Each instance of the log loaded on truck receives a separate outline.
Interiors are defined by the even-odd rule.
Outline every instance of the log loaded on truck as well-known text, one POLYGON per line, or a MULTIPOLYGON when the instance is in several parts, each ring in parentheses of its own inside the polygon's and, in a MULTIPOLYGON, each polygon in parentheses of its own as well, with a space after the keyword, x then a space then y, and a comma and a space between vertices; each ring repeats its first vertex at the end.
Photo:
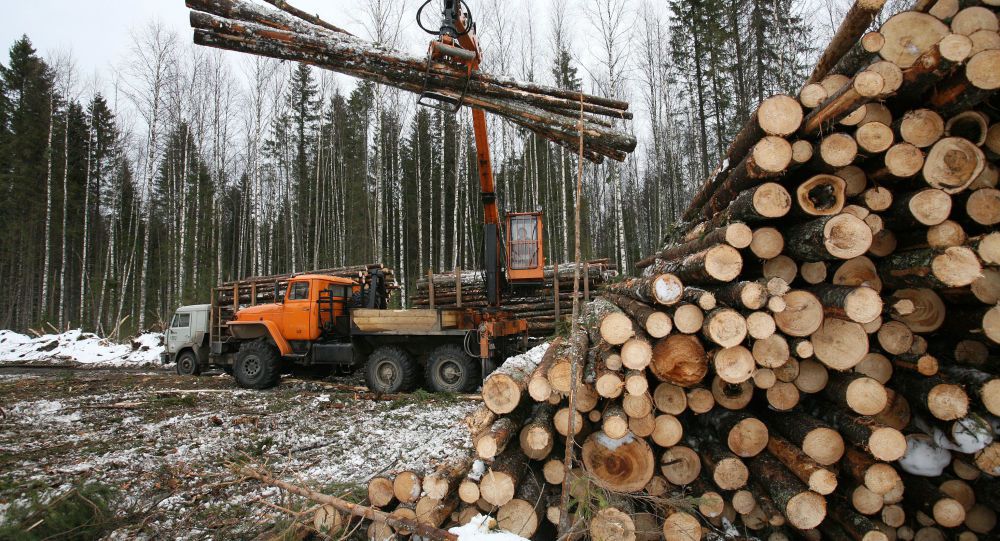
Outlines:
MULTIPOLYGON (((282 374, 297 367, 321 371, 336 369, 351 371, 363 367, 367 384, 374 392, 401 392, 416 388, 422 366, 425 385, 432 391, 463 392, 474 390, 494 366, 517 348, 527 346, 527 323, 502 309, 502 294, 519 285, 540 285, 544 277, 541 213, 508 213, 503 227, 499 216, 484 110, 472 108, 481 196, 484 212, 482 259, 487 289, 487 308, 388 310, 384 276, 379 269, 351 278, 319 273, 252 279, 216 287, 211 304, 179 308, 167 333, 167 360, 176 361, 178 373, 196 374, 208 366, 218 366, 231 373, 241 387, 260 389, 276 386, 282 374)), ((461 1, 445 0, 442 5, 440 30, 427 30, 436 36, 430 45, 427 62, 451 63, 471 74, 479 68, 481 53, 471 16, 461 1)), ((424 88, 419 104, 454 113, 464 105, 464 96, 456 98, 424 88)))

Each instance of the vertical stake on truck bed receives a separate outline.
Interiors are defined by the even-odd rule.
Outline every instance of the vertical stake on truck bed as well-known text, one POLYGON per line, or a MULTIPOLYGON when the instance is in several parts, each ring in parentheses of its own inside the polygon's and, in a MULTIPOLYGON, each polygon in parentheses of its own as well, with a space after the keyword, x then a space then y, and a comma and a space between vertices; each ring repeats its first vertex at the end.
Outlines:
MULTIPOLYGON (((584 292, 584 302, 590 302, 589 271, 589 262, 584 262, 584 278, 583 282, 584 292)), ((574 303, 577 303, 576 298, 574 295, 574 303)))
POLYGON ((456 290, 456 307, 461 308, 462 306, 462 287, 461 272, 461 268, 456 266, 454 270, 456 290))
POLYGON ((557 262, 554 266, 553 278, 554 294, 554 311, 556 323, 557 325, 561 315, 560 310, 560 294, 559 287, 560 283, 559 276, 559 266, 557 262))
POLYGON ((429 304, 429 308, 434 309, 435 307, 435 298, 433 276, 433 270, 428 269, 428 284, 429 304))

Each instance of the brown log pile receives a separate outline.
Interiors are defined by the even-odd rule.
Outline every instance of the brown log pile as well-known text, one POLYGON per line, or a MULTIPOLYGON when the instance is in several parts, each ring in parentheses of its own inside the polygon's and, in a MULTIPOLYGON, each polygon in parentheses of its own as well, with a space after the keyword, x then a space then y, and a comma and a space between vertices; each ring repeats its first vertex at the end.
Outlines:
MULTIPOLYGON (((539 339, 551 336, 561 322, 571 318, 573 302, 573 285, 575 265, 570 263, 546 266, 544 270, 544 283, 530 286, 518 286, 503 296, 503 309, 528 322, 530 336, 539 339)), ((487 305, 485 280, 482 271, 456 269, 451 272, 431 273, 417 281, 415 291, 409 299, 413 308, 479 308, 487 305)), ((596 296, 600 290, 616 278, 617 272, 607 259, 588 261, 581 265, 580 273, 581 281, 578 298, 585 302, 596 296)))
POLYGON ((637 138, 615 126, 613 121, 631 120, 627 102, 487 74, 477 70, 471 73, 462 64, 437 61, 428 64, 427 59, 397 51, 363 40, 301 13, 282 2, 268 1, 282 9, 275 9, 250 0, 187 0, 195 44, 286 60, 301 62, 362 79, 416 93, 430 91, 465 105, 493 113, 532 131, 542 137, 577 152, 583 135, 583 155, 598 164, 606 157, 622 162, 636 148, 637 138))

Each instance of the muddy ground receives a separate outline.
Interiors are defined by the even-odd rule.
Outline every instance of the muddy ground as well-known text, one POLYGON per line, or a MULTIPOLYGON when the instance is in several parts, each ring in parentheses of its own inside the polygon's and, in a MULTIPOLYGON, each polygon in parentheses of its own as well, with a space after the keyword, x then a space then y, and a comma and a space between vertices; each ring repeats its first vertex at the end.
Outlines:
POLYGON ((45 517, 45 504, 82 486, 96 486, 108 494, 109 509, 103 535, 110 539, 247 539, 280 537, 297 532, 290 515, 278 509, 303 510, 311 505, 253 481, 240 480, 232 471, 233 464, 267 469, 282 478, 335 495, 360 498, 369 477, 397 469, 427 467, 471 442, 462 419, 479 404, 460 398, 419 393, 392 400, 372 400, 348 388, 354 381, 335 383, 286 379, 273 391, 239 390, 225 374, 186 378, 163 371, 119 370, 18 369, 0 367, 0 526, 16 524, 31 510, 30 523, 45 517))

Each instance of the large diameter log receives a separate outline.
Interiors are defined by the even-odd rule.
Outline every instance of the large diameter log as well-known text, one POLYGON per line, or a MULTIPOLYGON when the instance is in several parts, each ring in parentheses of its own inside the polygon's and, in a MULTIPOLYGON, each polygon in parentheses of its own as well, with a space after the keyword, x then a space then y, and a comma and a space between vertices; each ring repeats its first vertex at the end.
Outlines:
POLYGON ((704 416, 697 418, 711 427, 715 436, 725 443, 730 450, 738 456, 745 458, 753 457, 760 453, 767 445, 769 434, 767 427, 761 420, 751 414, 744 411, 727 411, 718 412, 710 416, 704 416))
POLYGON ((800 529, 809 529, 817 527, 826 518, 826 502, 823 496, 811 491, 800 481, 796 478, 776 459, 768 453, 763 453, 750 461, 749 467, 752 474, 764 487, 785 516, 790 524, 800 529))
POLYGON ((924 108, 907 111, 902 118, 894 122, 894 128, 903 140, 921 149, 931 146, 943 137, 945 124, 943 119, 935 110, 924 108))
POLYGON ((380 476, 376 476, 369 480, 367 487, 368 499, 372 506, 380 508, 385 507, 392 503, 395 499, 393 488, 393 482, 391 478, 380 476))
POLYGON ((787 440, 776 435, 771 435, 766 446, 768 452, 776 458, 792 473, 808 486, 810 490, 822 495, 827 495, 833 492, 838 485, 836 473, 820 465, 796 446, 787 440))
POLYGON ((678 278, 670 274, 663 274, 645 278, 631 278, 607 286, 608 292, 629 297, 647 304, 656 304, 668 306, 678 303, 682 298, 684 286, 678 278))
POLYGON ((410 471, 402 471, 396 475, 393 481, 393 491, 397 500, 402 503, 415 503, 419 498, 422 492, 422 477, 418 472, 410 471))
POLYGON ((902 482, 898 472, 889 464, 876 461, 866 453, 860 451, 852 446, 848 446, 841 462, 842 472, 853 478, 875 494, 886 495, 902 482))
POLYGON ((957 193, 967 188, 982 172, 987 159, 981 149, 971 142, 963 138, 957 137, 945 137, 934 144, 926 156, 922 173, 925 180, 931 187, 938 188, 950 194, 957 193))
POLYGON ((804 261, 816 261, 842 259, 849 259, 863 255, 872 246, 872 231, 865 222, 850 214, 839 214, 834 216, 823 217, 791 227, 786 234, 786 250, 791 256, 804 261))
POLYGON ((549 346, 541 360, 529 379, 527 386, 527 390, 531 398, 537 402, 546 402, 552 394, 552 388, 547 377, 549 371, 555 363, 556 359, 556 353, 562 345, 562 337, 558 337, 548 344, 549 346))
POLYGON ((527 469, 527 458, 518 445, 510 445, 496 459, 480 481, 479 486, 481 498, 492 505, 500 507, 504 505, 513 499, 516 493, 516 489, 527 469))
POLYGON ((699 477, 702 466, 701 460, 697 452, 686 446, 678 445, 665 450, 661 456, 660 461, 661 474, 673 485, 681 486, 686 485, 694 481, 699 477))
POLYGON ((650 271, 670 273, 676 276, 685 283, 706 283, 729 282, 738 276, 743 266, 743 260, 738 250, 726 244, 720 244, 688 256, 682 259, 669 261, 660 260, 654 265, 646 269, 646 274, 650 271))
POLYGON ((674 334, 656 342, 653 348, 652 360, 649 366, 649 370, 658 380, 686 388, 693 387, 703 380, 708 370, 708 362, 705 350, 698 337, 690 335, 674 334))
POLYGON ((886 40, 879 53, 882 58, 895 64, 904 69, 913 65, 917 58, 932 46, 936 44, 950 32, 949 27, 932 15, 911 11, 904 11, 889 18, 879 30, 886 40))
POLYGON ((857 0, 846 14, 833 38, 820 56, 806 84, 816 83, 824 78, 863 36, 884 5, 885 0, 857 0))
POLYGON ((771 220, 785 216, 791 210, 792 204, 791 197, 786 189, 779 184, 772 182, 767 182, 743 191, 723 210, 715 214, 707 223, 712 227, 718 227, 735 222, 752 223, 757 223, 771 220))
POLYGON ((434 527, 440 527, 451 515, 453 511, 457 508, 459 500, 453 494, 452 497, 441 500, 424 496, 418 501, 415 508, 416 520, 421 523, 434 527))
POLYGON ((844 453, 845 446, 842 436, 835 429, 811 416, 799 411, 793 411, 779 414, 774 414, 768 417, 768 424, 770 428, 775 430, 819 464, 825 466, 833 465, 840 460, 844 453))
POLYGON ((603 488, 617 492, 637 492, 642 490, 653 476, 656 463, 650 446, 642 439, 629 435, 615 441, 599 430, 587 438, 582 449, 582 456, 585 468, 603 488))
POLYGON ((972 249, 963 246, 946 248, 942 250, 924 249, 895 253, 883 259, 878 266, 878 270, 884 284, 894 288, 922 288, 941 289, 953 287, 961 287, 971 285, 982 273, 981 263, 972 249))
POLYGON ((482 394, 485 405, 493 412, 500 415, 512 412, 520 403, 523 395, 527 389, 528 382, 532 374, 537 367, 541 359, 533 359, 527 355, 520 355, 508 359, 503 365, 492 373, 487 378, 483 385, 482 394))
POLYGON ((898 370, 894 375, 891 382, 895 389, 907 397, 908 402, 931 414, 935 418, 946 421, 952 421, 965 417, 969 409, 969 398, 965 391, 960 386, 948 382, 937 376, 925 376, 906 370, 898 370))

